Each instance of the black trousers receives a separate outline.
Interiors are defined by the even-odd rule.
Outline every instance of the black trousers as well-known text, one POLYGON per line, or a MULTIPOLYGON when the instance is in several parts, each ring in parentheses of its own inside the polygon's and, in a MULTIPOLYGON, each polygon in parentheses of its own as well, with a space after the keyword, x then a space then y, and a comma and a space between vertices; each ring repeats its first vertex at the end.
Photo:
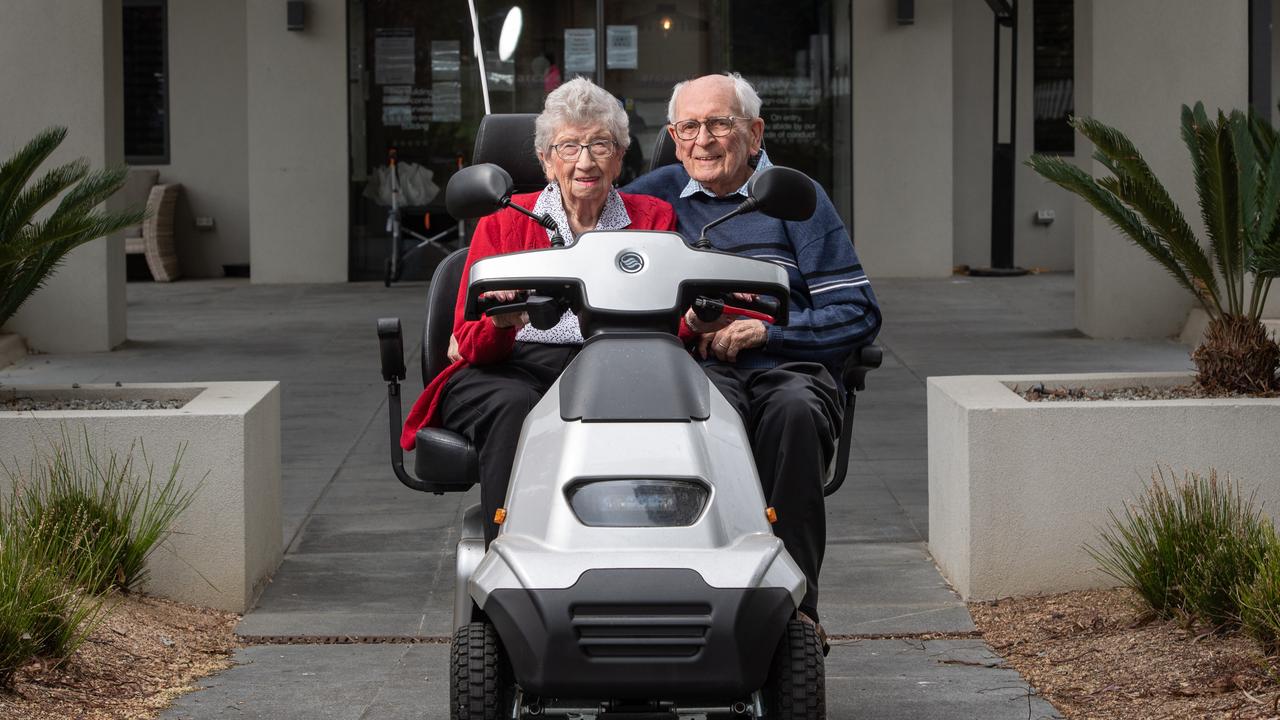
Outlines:
POLYGON ((750 369, 715 361, 703 366, 709 377, 742 417, 752 448, 765 499, 778 513, 773 529, 806 577, 807 591, 800 608, 817 622, 818 582, 827 538, 823 489, 827 468, 834 454, 843 411, 837 386, 829 371, 819 363, 791 362, 769 369, 750 369))
POLYGON ((495 511, 504 504, 521 428, 528 414, 580 350, 578 345, 555 345, 517 342, 510 360, 496 365, 467 367, 457 372, 445 386, 440 405, 441 425, 461 434, 475 446, 478 454, 482 510, 486 518, 485 533, 487 544, 497 536, 498 527, 493 521, 495 511))

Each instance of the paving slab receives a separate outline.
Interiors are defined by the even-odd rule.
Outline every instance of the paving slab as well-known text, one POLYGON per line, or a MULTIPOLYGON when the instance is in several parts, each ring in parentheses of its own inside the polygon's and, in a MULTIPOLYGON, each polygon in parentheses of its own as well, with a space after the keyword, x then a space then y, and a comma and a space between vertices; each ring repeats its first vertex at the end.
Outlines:
MULTIPOLYGON (((161 717, 171 720, 251 719, 430 720, 448 718, 448 646, 441 644, 357 645, 258 646, 238 650, 234 668, 199 682, 200 690, 179 698, 161 717)), ((979 640, 926 641, 866 640, 836 644, 826 662, 828 717, 844 720, 920 720, 933 718, 953 720, 1016 720, 1058 718, 1062 717, 979 640)))

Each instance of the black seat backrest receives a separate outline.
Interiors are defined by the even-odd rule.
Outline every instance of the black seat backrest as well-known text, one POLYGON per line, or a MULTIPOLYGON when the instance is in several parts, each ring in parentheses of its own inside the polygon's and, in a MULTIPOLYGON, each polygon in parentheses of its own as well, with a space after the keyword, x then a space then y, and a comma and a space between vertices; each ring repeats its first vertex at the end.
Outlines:
POLYGON ((493 163, 508 171, 513 180, 513 189, 516 194, 543 190, 547 183, 545 172, 535 153, 534 142, 536 114, 527 113, 523 114, 491 114, 482 118, 476 137, 472 164, 493 163))
POLYGON ((659 132, 654 145, 648 168, 650 172, 665 165, 674 164, 678 162, 675 150, 675 144, 665 125, 659 132))
MULTIPOLYGON (((506 170, 513 178, 513 190, 518 193, 540 191, 548 184, 544 171, 534 152, 534 142, 536 113, 518 114, 491 114, 483 117, 477 131, 472 163, 494 163, 506 170)), ((467 254, 465 247, 452 253, 436 267, 428 290, 421 359, 423 381, 426 385, 442 370, 450 364, 447 358, 447 349, 454 322, 454 312, 467 254)))
POLYGON ((465 247, 453 252, 437 266, 428 289, 421 358, 421 364, 424 387, 441 371, 450 364, 446 354, 454 321, 454 310, 468 251, 465 247))

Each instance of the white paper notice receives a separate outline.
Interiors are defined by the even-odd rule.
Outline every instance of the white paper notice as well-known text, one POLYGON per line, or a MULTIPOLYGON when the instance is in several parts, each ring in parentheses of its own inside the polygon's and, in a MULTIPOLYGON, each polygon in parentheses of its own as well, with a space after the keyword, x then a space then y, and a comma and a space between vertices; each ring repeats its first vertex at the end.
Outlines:
POLYGON ((608 69, 638 69, 638 27, 634 25, 609 25, 606 32, 606 60, 608 69))
POLYGON ((596 55, 595 32, 593 28, 567 28, 564 32, 564 44, 565 72, 570 74, 575 73, 593 73, 596 69, 596 55))
POLYGON ((382 85, 413 85, 415 81, 415 30, 411 28, 378 28, 375 35, 375 83, 382 85))

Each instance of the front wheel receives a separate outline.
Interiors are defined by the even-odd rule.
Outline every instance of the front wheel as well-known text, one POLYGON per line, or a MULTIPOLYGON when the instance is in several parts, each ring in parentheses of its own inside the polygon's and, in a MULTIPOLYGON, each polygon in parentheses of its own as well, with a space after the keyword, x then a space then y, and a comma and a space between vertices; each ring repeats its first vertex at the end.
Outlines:
POLYGON ((455 633, 451 655, 450 679, 451 701, 451 720, 497 720, 510 717, 513 685, 509 665, 504 655, 496 630, 489 622, 472 622, 459 628, 455 633))
POLYGON ((826 720, 825 694, 825 665, 820 641, 813 625, 794 618, 789 621, 775 654, 763 695, 768 717, 783 720, 826 720))

